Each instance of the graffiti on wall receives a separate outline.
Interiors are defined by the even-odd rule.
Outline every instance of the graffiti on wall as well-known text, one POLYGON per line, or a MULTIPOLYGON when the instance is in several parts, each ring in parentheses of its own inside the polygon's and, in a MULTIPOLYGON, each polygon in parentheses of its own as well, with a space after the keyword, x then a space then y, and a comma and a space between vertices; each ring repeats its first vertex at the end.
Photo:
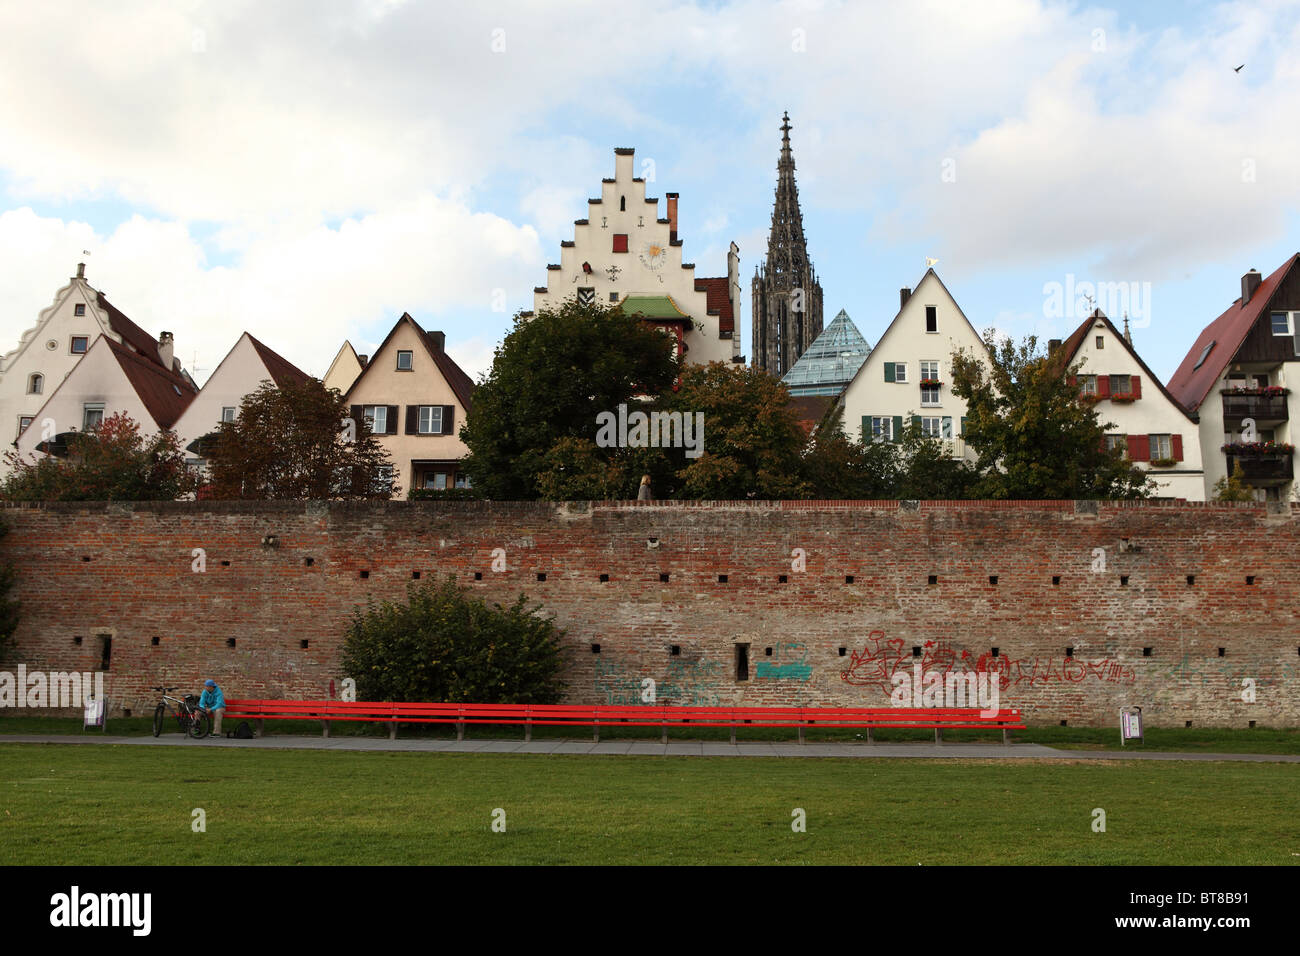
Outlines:
POLYGON ((783 642, 774 644, 772 658, 764 657, 757 662, 756 679, 787 680, 806 682, 812 677, 812 667, 807 661, 807 646, 800 643, 783 642))
POLYGON ((639 705, 644 703, 642 682, 645 677, 652 677, 655 681, 655 703, 682 706, 721 706, 718 681, 721 676, 721 667, 717 662, 694 660, 674 660, 669 662, 666 673, 662 678, 648 672, 634 671, 621 662, 610 659, 597 659, 594 683, 594 690, 597 697, 612 705, 639 705))

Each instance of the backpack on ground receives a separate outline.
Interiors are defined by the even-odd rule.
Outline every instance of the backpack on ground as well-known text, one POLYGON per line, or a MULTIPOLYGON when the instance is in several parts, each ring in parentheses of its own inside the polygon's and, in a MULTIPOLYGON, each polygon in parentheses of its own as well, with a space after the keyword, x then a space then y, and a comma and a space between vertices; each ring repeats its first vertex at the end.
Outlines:
POLYGON ((241 721, 235 729, 227 732, 227 737, 235 739, 254 739, 254 734, 248 721, 241 721))

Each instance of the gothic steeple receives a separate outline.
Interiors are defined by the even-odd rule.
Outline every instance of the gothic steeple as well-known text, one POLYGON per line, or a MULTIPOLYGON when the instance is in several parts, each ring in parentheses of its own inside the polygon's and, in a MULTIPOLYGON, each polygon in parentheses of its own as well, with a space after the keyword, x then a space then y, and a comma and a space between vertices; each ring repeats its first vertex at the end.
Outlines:
POLYGON ((756 271, 752 289, 753 331, 754 366, 779 377, 791 367, 822 330, 822 291, 808 255, 800 208, 789 134, 792 127, 787 113, 783 116, 781 149, 778 161, 774 206, 766 260, 756 271))

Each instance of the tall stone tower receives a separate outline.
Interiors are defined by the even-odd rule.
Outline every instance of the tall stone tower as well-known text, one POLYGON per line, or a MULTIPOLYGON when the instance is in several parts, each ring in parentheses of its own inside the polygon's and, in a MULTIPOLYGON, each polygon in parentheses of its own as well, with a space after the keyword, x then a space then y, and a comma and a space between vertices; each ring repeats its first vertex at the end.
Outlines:
POLYGON ((778 377, 785 374, 823 329, 822 292, 808 254, 799 203, 789 136, 791 128, 787 111, 783 118, 783 134, 768 251, 764 262, 757 268, 752 287, 753 343, 754 366, 778 377))

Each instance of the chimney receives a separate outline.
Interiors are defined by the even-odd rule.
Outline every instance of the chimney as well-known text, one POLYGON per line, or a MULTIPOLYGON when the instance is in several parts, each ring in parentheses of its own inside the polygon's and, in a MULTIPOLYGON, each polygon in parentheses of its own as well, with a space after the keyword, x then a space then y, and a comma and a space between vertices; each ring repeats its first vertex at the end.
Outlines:
POLYGON ((1048 354, 1050 355, 1062 346, 1062 339, 1050 339, 1048 343, 1048 354))
POLYGON ((739 355, 740 345, 740 335, 736 318, 740 313, 739 249, 737 244, 732 240, 729 248, 727 260, 728 295, 733 315, 732 344, 733 360, 739 355))
POLYGON ((364 354, 361 354, 357 356, 359 364, 362 368, 366 367, 368 360, 368 355, 364 354))
POLYGON ((911 295, 911 289, 906 287, 900 289, 900 309, 906 305, 911 295))
POLYGON ((426 334, 430 342, 434 347, 436 351, 441 352, 445 351, 445 334, 440 331, 431 331, 426 334))
POLYGON ((1242 307, 1246 306, 1254 292, 1259 286, 1262 280, 1260 273, 1255 268, 1251 270, 1242 277, 1242 292, 1241 301, 1242 307))
POLYGON ((77 266, 77 274, 75 278, 85 280, 85 264, 80 262, 77 266))
POLYGON ((670 193, 666 193, 667 205, 667 217, 669 221, 670 231, 670 242, 676 242, 678 231, 678 202, 679 194, 675 192, 670 193))
POLYGON ((162 331, 159 336, 158 343, 158 352, 161 363, 167 370, 173 370, 173 334, 167 331, 162 331))

